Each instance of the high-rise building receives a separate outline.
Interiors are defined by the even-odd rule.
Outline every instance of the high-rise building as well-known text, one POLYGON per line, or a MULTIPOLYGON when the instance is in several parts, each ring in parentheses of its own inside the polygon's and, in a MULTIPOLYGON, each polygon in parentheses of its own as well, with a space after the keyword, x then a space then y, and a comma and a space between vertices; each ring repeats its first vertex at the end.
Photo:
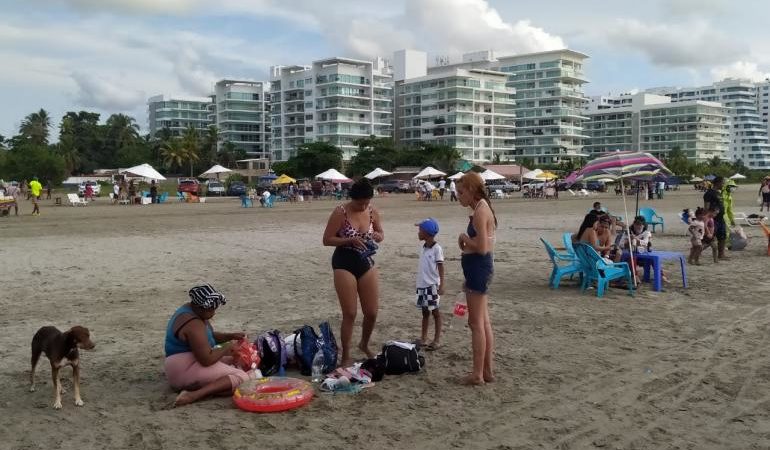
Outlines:
POLYGON ((397 85, 397 96, 400 142, 407 145, 418 145, 422 142, 448 145, 457 149, 465 160, 477 162, 492 161, 497 154, 502 158, 514 149, 515 127, 514 90, 506 86, 507 74, 483 69, 454 69, 436 70, 430 75, 405 80, 397 85))
POLYGON ((200 133, 204 132, 211 123, 209 116, 209 107, 212 100, 208 98, 166 97, 162 94, 148 98, 148 115, 149 135, 154 138, 160 130, 166 128, 170 129, 171 136, 181 136, 191 126, 200 133))
POLYGON ((272 152, 275 160, 285 160, 296 154, 297 147, 305 142, 322 141, 328 142, 342 149, 344 161, 353 157, 358 148, 355 142, 359 139, 371 136, 386 138, 392 136, 392 104, 393 100, 391 76, 384 60, 366 61, 335 57, 313 62, 312 66, 271 66, 270 102, 272 135, 272 152))
POLYGON ((532 158, 536 164, 553 163, 566 159, 586 156, 582 153, 583 141, 587 137, 583 132, 583 122, 586 118, 582 114, 582 108, 585 98, 582 87, 587 81, 583 73, 583 63, 589 56, 572 50, 564 49, 536 53, 495 57, 492 51, 483 51, 464 54, 462 62, 449 65, 442 57, 436 66, 428 68, 427 75, 454 69, 482 69, 508 73, 507 87, 515 89, 515 104, 511 104, 515 112, 515 123, 516 129, 515 148, 507 150, 507 156, 532 158))
POLYGON ((670 150, 677 148, 683 151, 687 158, 696 162, 703 162, 715 157, 724 158, 728 151, 729 137, 729 119, 728 110, 719 103, 695 100, 673 103, 670 97, 643 93, 625 94, 614 97, 591 97, 584 109, 584 114, 591 119, 584 124, 588 139, 584 148, 587 153, 593 156, 612 151, 625 150, 638 150, 648 152, 659 157, 665 157, 670 150))
POLYGON ((757 94, 757 110, 760 115, 762 121, 770 136, 770 123, 769 119, 770 109, 770 79, 767 79, 756 84, 757 94))
POLYGON ((770 143, 768 143, 768 129, 761 116, 758 107, 757 87, 752 81, 729 78, 711 85, 692 88, 674 88, 666 87, 649 89, 647 92, 670 96, 674 102, 701 100, 719 102, 729 109, 730 123, 729 149, 726 158, 733 161, 740 160, 748 167, 752 169, 770 168, 770 143))
POLYGON ((270 134, 269 107, 266 96, 265 83, 253 81, 221 80, 215 84, 212 106, 210 110, 212 118, 211 122, 217 126, 219 133, 218 149, 220 152, 225 142, 230 142, 240 149, 244 150, 250 157, 265 158, 270 158, 270 134))

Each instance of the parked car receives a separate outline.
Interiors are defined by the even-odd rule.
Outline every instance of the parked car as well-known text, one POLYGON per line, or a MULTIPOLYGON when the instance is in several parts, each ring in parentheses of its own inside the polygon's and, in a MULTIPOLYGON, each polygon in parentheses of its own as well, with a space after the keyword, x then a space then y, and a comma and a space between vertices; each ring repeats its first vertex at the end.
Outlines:
POLYGON ((606 185, 604 182, 598 181, 588 181, 586 184, 586 189, 590 191, 606 192, 606 185))
POLYGON ((197 179, 181 178, 178 181, 178 185, 177 192, 185 192, 197 195, 199 194, 199 187, 200 184, 197 179))
POLYGON ((78 194, 79 196, 83 196, 85 192, 86 186, 88 185, 92 186, 94 196, 99 196, 100 194, 100 185, 98 182, 94 181, 85 181, 80 183, 78 187, 78 194))
POLYGON ((247 194, 247 187, 244 182, 240 181, 232 181, 229 185, 227 192, 227 196, 239 196, 247 194))
POLYGON ((400 180, 386 180, 378 185, 378 189, 384 192, 390 193, 397 192, 411 192, 412 189, 408 181, 400 180))
POLYGON ((212 180, 208 182, 208 195, 214 195, 223 196, 226 194, 226 190, 222 182, 212 180))
POLYGON ((492 192, 498 189, 505 193, 520 191, 521 187, 517 184, 512 183, 506 180, 489 180, 486 184, 487 188, 492 192))

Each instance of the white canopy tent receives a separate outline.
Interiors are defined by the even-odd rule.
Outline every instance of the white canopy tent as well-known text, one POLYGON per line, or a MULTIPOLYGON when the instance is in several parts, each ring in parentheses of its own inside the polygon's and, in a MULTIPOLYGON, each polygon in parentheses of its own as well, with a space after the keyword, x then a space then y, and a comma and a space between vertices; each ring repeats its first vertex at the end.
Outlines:
POLYGON ((438 170, 430 166, 428 166, 418 173, 414 178, 419 179, 425 179, 441 177, 446 176, 446 173, 438 170))
POLYGON ((320 174, 316 175, 315 179, 316 178, 329 181, 336 182, 344 183, 353 181, 335 169, 332 168, 320 174))
POLYGON ((690 179, 690 182, 700 182, 704 181, 704 179, 700 177, 695 176, 690 179))
POLYGON ((200 175, 201 177, 205 177, 208 175, 217 175, 217 176, 222 173, 228 173, 233 171, 222 166, 217 164, 213 166, 209 169, 200 175))
POLYGON ((544 172, 540 169, 536 169, 522 175, 522 178, 527 179, 533 180, 538 178, 538 175, 542 174, 544 172))
POLYGON ((733 175, 728 178, 735 180, 740 179, 746 179, 747 177, 739 173, 737 173, 733 175))
POLYGON ((146 163, 126 169, 120 170, 119 173, 128 173, 133 175, 150 179, 159 180, 166 180, 166 178, 156 171, 153 167, 146 163))
POLYGON ((494 180, 498 180, 505 179, 505 177, 489 169, 486 170, 480 174, 481 178, 485 180, 485 181, 494 180))
POLYGON ((463 177, 465 173, 461 172, 457 172, 457 173, 453 175, 448 177, 451 180, 457 180, 463 177))
POLYGON ((378 167, 369 173, 365 175, 365 178, 372 180, 380 177, 389 176, 393 174, 378 167))

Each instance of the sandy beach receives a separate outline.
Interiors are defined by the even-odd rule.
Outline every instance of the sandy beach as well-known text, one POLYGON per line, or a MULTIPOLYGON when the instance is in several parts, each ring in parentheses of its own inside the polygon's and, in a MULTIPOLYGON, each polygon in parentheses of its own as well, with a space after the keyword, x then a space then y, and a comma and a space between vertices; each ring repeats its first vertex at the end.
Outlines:
MULTIPOLYGON (((684 289, 675 266, 668 266, 671 282, 659 293, 646 284, 632 299, 624 290, 612 289, 600 300, 592 290, 582 295, 573 281, 554 292, 546 286, 551 267, 538 237, 559 242, 563 231, 576 231, 583 215, 597 198, 615 214, 623 214, 622 199, 610 193, 586 198, 564 197, 557 201, 512 199, 493 202, 500 223, 496 241, 496 274, 491 290, 491 314, 497 340, 497 382, 481 387, 459 386, 456 382, 470 366, 470 331, 458 320, 446 332, 442 349, 426 354, 426 369, 417 375, 391 376, 357 395, 320 395, 306 408, 273 415, 257 415, 236 410, 229 398, 212 399, 178 409, 169 408, 175 396, 163 375, 163 338, 167 320, 194 283, 209 281, 230 299, 212 321, 217 329, 252 333, 276 328, 287 334, 304 324, 331 320, 337 334, 340 316, 332 283, 330 260, 332 249, 321 246, 321 233, 334 202, 278 204, 273 209, 241 208, 237 199, 215 199, 203 204, 168 204, 149 206, 110 206, 104 197, 86 208, 42 206, 42 216, 30 217, 31 205, 23 204, 23 217, 0 217, 0 325, 0 405, 4 413, 0 449, 328 448, 479 449, 757 449, 770 447, 770 370, 767 241, 759 228, 743 227, 750 238, 749 247, 725 263, 688 267, 689 289, 684 289), (28 392, 30 339, 39 327, 52 324, 63 330, 77 324, 90 328, 96 349, 81 354, 83 408, 74 407, 70 368, 63 370, 63 410, 52 410, 50 371, 46 358, 39 364, 37 393, 28 392)), ((389 339, 413 340, 420 335, 420 313, 412 304, 418 244, 414 222, 430 215, 442 224, 438 239, 445 248, 448 291, 441 304, 448 317, 462 281, 456 237, 467 226, 466 210, 448 202, 416 202, 412 195, 397 195, 374 200, 382 215, 386 237, 376 258, 381 274, 381 307, 373 343, 378 347, 389 339)), ((689 246, 676 213, 702 204, 702 195, 687 186, 660 201, 644 202, 665 217, 666 230, 654 236, 654 248, 686 252, 689 246)), ((755 186, 749 184, 737 191, 735 211, 757 212, 755 186)))

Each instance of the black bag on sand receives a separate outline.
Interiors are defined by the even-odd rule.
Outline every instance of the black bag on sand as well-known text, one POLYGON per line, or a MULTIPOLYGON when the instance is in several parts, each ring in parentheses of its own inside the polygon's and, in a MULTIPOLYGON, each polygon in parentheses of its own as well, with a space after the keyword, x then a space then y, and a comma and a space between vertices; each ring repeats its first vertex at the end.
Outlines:
POLYGON ((414 344, 400 341, 389 341, 384 345, 381 353, 376 358, 384 368, 385 374, 390 375, 396 375, 413 372, 417 372, 425 365, 425 361, 424 357, 420 355, 418 346, 414 344))
POLYGON ((385 374, 385 366, 383 360, 376 357, 374 358, 368 359, 362 363, 361 368, 368 371, 372 376, 371 380, 374 382, 378 382, 382 380, 385 374))

